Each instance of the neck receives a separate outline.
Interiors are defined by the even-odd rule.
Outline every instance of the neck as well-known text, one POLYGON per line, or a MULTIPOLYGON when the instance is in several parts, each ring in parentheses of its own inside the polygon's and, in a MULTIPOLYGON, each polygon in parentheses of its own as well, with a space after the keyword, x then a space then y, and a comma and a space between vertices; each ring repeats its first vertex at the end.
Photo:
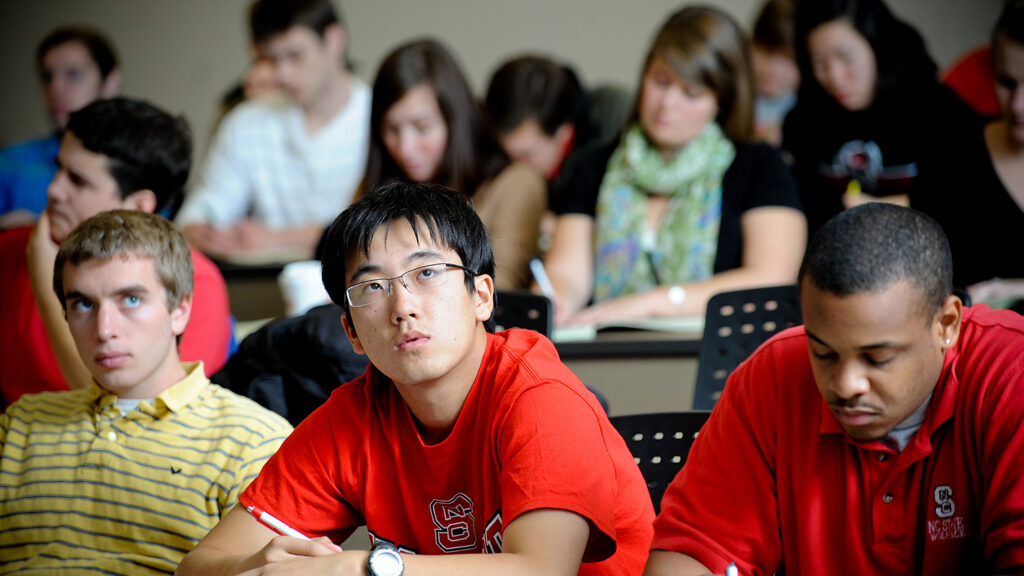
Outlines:
POLYGON ((302 105, 307 131, 314 132, 328 123, 347 105, 350 95, 350 79, 347 71, 342 68, 335 71, 314 99, 310 102, 302 105))
POLYGON ((486 332, 480 324, 471 353, 443 376, 433 381, 410 384, 394 383, 412 413, 422 438, 428 444, 436 444, 447 438, 455 424, 475 381, 481 365, 486 348, 486 332))

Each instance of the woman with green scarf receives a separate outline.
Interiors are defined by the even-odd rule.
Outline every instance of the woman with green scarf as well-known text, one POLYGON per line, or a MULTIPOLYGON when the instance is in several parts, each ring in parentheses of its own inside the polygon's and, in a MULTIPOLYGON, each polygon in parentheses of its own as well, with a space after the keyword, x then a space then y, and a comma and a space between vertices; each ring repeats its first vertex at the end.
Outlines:
POLYGON ((633 117, 620 139, 582 161, 569 186, 563 204, 554 207, 559 219, 552 245, 544 261, 555 291, 556 318, 559 323, 597 323, 614 320, 703 313, 709 296, 721 291, 795 282, 806 241, 806 224, 791 175, 775 149, 753 141, 753 93, 748 46, 742 30, 731 17, 712 7, 687 7, 673 14, 659 31, 647 55, 633 117))

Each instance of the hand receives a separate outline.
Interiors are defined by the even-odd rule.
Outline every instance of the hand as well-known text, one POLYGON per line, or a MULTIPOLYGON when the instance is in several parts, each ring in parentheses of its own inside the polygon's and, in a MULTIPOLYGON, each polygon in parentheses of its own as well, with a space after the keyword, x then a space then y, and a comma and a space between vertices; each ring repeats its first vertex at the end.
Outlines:
POLYGON ((277 536, 253 557, 258 566, 245 572, 240 576, 332 574, 364 576, 369 555, 369 551, 353 551, 343 552, 341 548, 325 537, 316 538, 308 541, 284 536, 277 536))
POLYGON ((239 247, 236 235, 233 228, 220 230, 208 224, 194 224, 185 227, 183 232, 189 243, 204 253, 216 257, 222 257, 229 256, 239 251, 239 247))
POLYGON ((569 318, 565 324, 596 324, 619 320, 626 320, 640 318, 645 318, 651 315, 650 306, 651 299, 657 295, 650 292, 633 294, 601 302, 584 309, 569 318))
POLYGON ((26 250, 26 256, 30 279, 34 289, 52 291, 53 267, 59 247, 57 243, 52 240, 49 213, 44 211, 40 216, 30 235, 26 250))
POLYGON ((245 219, 236 224, 232 230, 239 250, 244 251, 252 251, 270 248, 275 246, 270 240, 274 234, 269 228, 264 225, 250 219, 245 219))

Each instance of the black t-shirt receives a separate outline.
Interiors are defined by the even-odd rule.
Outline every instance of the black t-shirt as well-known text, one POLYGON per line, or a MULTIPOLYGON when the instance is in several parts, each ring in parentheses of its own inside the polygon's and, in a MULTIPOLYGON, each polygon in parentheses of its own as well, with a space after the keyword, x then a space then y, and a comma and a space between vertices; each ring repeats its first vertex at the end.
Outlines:
MULTIPOLYGON (((714 273, 735 269, 742 264, 743 239, 741 217, 747 210, 767 206, 778 206, 800 209, 800 202, 793 179, 778 150, 766 144, 757 143, 737 147, 735 158, 723 176, 721 221, 714 269, 714 273)), ((609 160, 617 144, 617 139, 582 159, 565 187, 565 194, 560 204, 552 207, 556 214, 583 214, 594 217, 601 183, 609 160)))

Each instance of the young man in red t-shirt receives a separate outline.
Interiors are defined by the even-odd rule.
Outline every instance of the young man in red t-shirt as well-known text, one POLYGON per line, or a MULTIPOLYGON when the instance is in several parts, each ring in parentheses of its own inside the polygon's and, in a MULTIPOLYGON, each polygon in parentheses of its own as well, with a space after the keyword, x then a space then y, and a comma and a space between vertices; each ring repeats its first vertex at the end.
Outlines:
POLYGON ((821 228, 808 247, 800 273, 804 326, 785 331, 768 342, 736 370, 689 456, 687 464, 665 492, 646 571, 647 576, 723 573, 733 561, 741 574, 1010 574, 1024 571, 1024 318, 1012 312, 965 307, 952 292, 952 258, 941 228, 923 213, 877 202, 846 210, 821 228))
POLYGON ((440 574, 573 574, 628 575, 642 572, 652 532, 653 511, 646 485, 630 453, 594 397, 560 361, 552 344, 538 333, 522 330, 489 333, 494 301, 494 261, 486 231, 465 196, 445 189, 401 182, 372 191, 344 212, 325 233, 323 281, 333 300, 345 309, 341 320, 355 350, 368 355, 371 364, 363 376, 338 388, 327 402, 304 421, 240 499, 240 503, 180 565, 179 574, 233 574, 271 564, 294 573, 386 576, 440 574), (336 545, 365 524, 375 545, 373 551, 340 551, 336 545), (314 540, 304 542, 266 514, 314 540))

